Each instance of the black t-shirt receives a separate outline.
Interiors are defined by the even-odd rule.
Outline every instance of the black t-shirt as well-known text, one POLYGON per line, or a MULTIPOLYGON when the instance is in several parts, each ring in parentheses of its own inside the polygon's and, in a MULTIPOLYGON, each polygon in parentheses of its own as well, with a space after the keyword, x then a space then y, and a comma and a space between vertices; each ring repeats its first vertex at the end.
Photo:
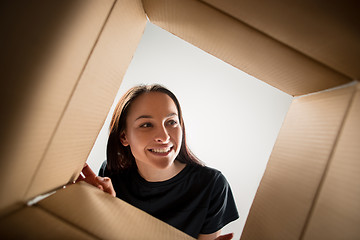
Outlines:
POLYGON ((149 182, 140 176, 136 167, 124 170, 117 174, 111 175, 107 169, 105 160, 99 172, 99 176, 106 176, 111 178, 117 197, 163 221, 184 232, 195 238, 200 234, 209 234, 219 230, 232 221, 236 220, 239 217, 229 184, 221 172, 212 168, 196 165, 188 165, 179 173, 174 177, 168 180, 160 182, 149 182))

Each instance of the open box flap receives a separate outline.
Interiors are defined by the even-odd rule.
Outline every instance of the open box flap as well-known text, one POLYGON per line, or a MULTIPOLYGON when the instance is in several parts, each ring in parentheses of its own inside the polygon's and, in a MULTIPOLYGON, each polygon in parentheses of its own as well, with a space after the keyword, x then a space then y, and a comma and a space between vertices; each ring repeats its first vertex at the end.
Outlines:
POLYGON ((296 96, 307 94, 342 85, 351 81, 352 79, 336 70, 296 49, 275 39, 253 26, 247 24, 201 1, 187 0, 180 1, 164 0, 143 0, 144 9, 150 20, 152 22, 196 46, 243 71, 291 95, 296 96))
POLYGON ((121 0, 116 2, 85 68, 77 84, 55 132, 47 149, 44 155, 40 166, 26 195, 26 198, 31 198, 55 187, 63 185, 76 179, 83 166, 86 159, 106 118, 108 112, 113 102, 127 68, 131 60, 143 33, 147 21, 140 2, 138 1, 121 0))
POLYGON ((355 92, 356 84, 348 87, 302 97, 294 99, 279 134, 253 203, 243 232, 242 239, 301 239, 305 227, 325 174, 342 126, 355 92))
POLYGON ((0 231, 2 239, 32 239, 36 240, 43 239, 72 239, 87 240, 98 239, 72 225, 56 216, 41 209, 37 207, 26 207, 19 210, 7 217, 0 220, 0 231))
POLYGON ((9 50, 8 55, 14 58, 19 57, 19 70, 39 68, 38 74, 19 74, 15 71, 6 71, 4 78, 8 78, 7 89, 12 96, 18 96, 22 101, 9 101, 4 94, 1 102, 9 104, 6 109, 19 112, 8 114, 13 117, 1 121, 2 133, 0 179, 4 187, 0 188, 0 211, 1 215, 13 210, 31 198, 58 188, 74 180, 81 170, 101 128, 114 99, 123 77, 143 33, 147 20, 140 1, 127 0, 111 1, 98 1, 79 0, 55 2, 40 1, 24 4, 26 15, 19 15, 18 11, 23 5, 9 4, 8 15, 2 16, 8 20, 17 17, 17 25, 32 29, 35 34, 48 31, 53 34, 48 49, 41 45, 31 58, 23 59, 15 54, 19 51, 28 51, 31 47, 23 37, 20 30, 9 35, 10 40, 15 39, 24 45, 11 45, 15 50, 14 56, 9 50), (50 24, 53 16, 56 20, 57 26, 50 24), (17 88, 16 84, 24 85, 29 87, 17 88), (60 10, 61 16, 51 12, 60 10), (49 24, 39 24, 47 20, 49 24), (31 15, 38 18, 27 18, 31 15))
POLYGON ((39 202, 38 206, 81 229, 85 229, 93 235, 101 239, 155 239, 159 240, 178 239, 194 239, 182 232, 119 199, 112 196, 84 182, 79 182, 59 191, 47 198, 39 202))
MULTIPOLYGON (((32 2, 15 3, 7 0, 0 10, 1 25, 6 25, 5 30, 2 34, 1 75, 1 82, 5 85, 1 86, 0 104, 6 108, 2 112, 0 126, 1 130, 0 155, 0 180, 3 186, 0 190, 0 213, 15 202, 20 204, 24 202, 24 195, 30 186, 59 122, 85 65, 111 9, 113 4, 113 0, 97 1, 69 0, 58 2, 36 0, 32 2)), ((62 179, 63 183, 69 180, 62 179)), ((59 148, 59 152, 64 150, 59 148)))
POLYGON ((317 197, 314 202, 314 206, 304 233, 304 240, 317 239, 357 239, 360 235, 360 147, 360 84, 358 84, 357 89, 350 106, 338 139, 330 160, 328 170, 322 183, 317 197))
POLYGON ((344 1, 332 0, 327 1, 295 0, 290 1, 278 0, 272 1, 232 0, 202 0, 223 12, 234 17, 240 21, 255 28, 269 36, 331 68, 353 79, 360 79, 360 70, 359 66, 360 58, 360 20, 359 16, 360 2, 356 0, 348 0, 344 1))

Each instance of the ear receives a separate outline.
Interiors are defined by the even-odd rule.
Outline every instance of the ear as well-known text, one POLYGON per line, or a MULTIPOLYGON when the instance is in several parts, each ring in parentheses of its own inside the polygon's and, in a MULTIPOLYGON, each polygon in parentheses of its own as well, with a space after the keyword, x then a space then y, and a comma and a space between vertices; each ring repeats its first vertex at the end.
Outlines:
POLYGON ((120 135, 120 140, 123 146, 125 146, 125 147, 129 145, 129 144, 126 137, 125 131, 123 131, 120 135))

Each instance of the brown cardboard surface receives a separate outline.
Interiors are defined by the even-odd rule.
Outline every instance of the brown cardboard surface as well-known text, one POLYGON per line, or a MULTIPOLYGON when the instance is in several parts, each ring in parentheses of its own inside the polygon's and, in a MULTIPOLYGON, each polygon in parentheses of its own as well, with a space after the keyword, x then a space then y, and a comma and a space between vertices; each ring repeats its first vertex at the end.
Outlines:
POLYGON ((360 140, 360 89, 358 83, 358 88, 350 107, 348 115, 346 117, 341 133, 330 162, 329 169, 325 176, 325 179, 321 188, 303 238, 304 240, 317 239, 325 239, 329 240, 336 239, 359 239, 360 233, 360 140))
POLYGON ((281 129, 249 214, 241 239, 284 239, 288 240, 299 239, 306 222, 319 186, 325 171, 345 115, 353 94, 355 86, 306 96, 294 99, 281 129))
POLYGON ((144 9, 148 16, 150 21, 194 45, 215 56, 251 75, 289 94, 296 96, 319 91, 350 82, 349 78, 330 68, 319 62, 263 33, 263 32, 236 19, 200 1, 188 0, 175 1, 171 0, 143 0, 144 9))
MULTIPOLYGON (((20 2, 12 1, 3 1, 0 8, 1 40, 1 72, 0 103, 1 107, 0 128, 0 181, 3 185, 0 189, 0 216, 4 211, 9 212, 16 206, 13 204, 23 202, 25 193, 28 188, 44 154, 80 75, 110 10, 113 4, 112 0, 97 1, 93 0, 84 0, 46 1, 37 0, 20 2)), ((58 149, 59 153, 64 149, 58 149)))
MULTIPOLYGON (((359 76, 358 60, 359 53, 357 24, 346 28, 336 25, 340 15, 318 15, 311 11, 308 19, 302 15, 309 3, 292 8, 279 2, 270 7, 256 5, 257 11, 248 11, 246 16, 240 14, 239 5, 234 5, 235 13, 229 10, 233 1, 150 0, 108 0, 104 1, 86 0, 68 0, 57 2, 37 0, 18 4, 13 1, 5 1, 0 9, 0 21, 2 34, 1 69, 0 170, 0 235, 12 238, 28 238, 91 239, 95 238, 152 239, 192 239, 186 235, 143 212, 84 183, 75 184, 57 192, 34 207, 24 207, 24 201, 64 185, 77 177, 101 127, 144 29, 146 22, 142 2, 151 21, 232 65, 292 95, 311 93, 349 82, 349 77, 359 76), (268 19, 264 13, 258 18, 256 13, 267 10, 283 13, 268 19), (303 36, 298 27, 316 33, 303 36), (315 22, 312 27, 307 21, 315 22), (321 27, 325 27, 324 36, 321 27), (288 23, 283 18, 289 17, 288 23)), ((353 98, 354 86, 295 99, 284 123, 252 207, 242 239, 312 239, 348 236, 358 238, 359 212, 359 145, 359 93, 353 98)), ((243 7, 255 6, 248 2, 243 7)))
POLYGON ((268 1, 234 0, 202 0, 213 6, 285 44, 354 79, 360 79, 360 69, 358 65, 360 61, 360 22, 358 15, 360 7, 360 2, 355 0, 343 1, 311 1, 295 0, 291 1, 283 0, 268 1))
POLYGON ((126 0, 118 0, 114 7, 98 41, 80 78, 55 132, 44 155, 40 166, 26 195, 26 199, 28 199, 63 185, 76 179, 83 166, 101 128, 114 99, 126 70, 132 58, 133 54, 142 35, 147 21, 140 1, 126 0))
POLYGON ((117 198, 115 198, 88 184, 83 182, 79 182, 59 191, 55 194, 41 201, 38 205, 42 208, 81 229, 86 229, 89 233, 102 239, 155 239, 159 240, 178 239, 193 239, 193 238, 163 222, 140 210, 117 198))
POLYGON ((36 207, 26 207, 0 220, 0 235, 2 239, 57 239, 61 240, 66 239, 98 239, 89 234, 78 229, 66 222, 53 215, 46 212, 36 207))

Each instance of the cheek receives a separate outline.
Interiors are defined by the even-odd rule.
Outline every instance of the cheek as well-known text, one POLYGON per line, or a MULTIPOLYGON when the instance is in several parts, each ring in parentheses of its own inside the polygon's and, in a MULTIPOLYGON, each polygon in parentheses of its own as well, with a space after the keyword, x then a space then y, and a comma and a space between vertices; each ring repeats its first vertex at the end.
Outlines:
POLYGON ((180 146, 182 141, 182 139, 183 133, 182 135, 182 130, 179 126, 179 128, 174 129, 174 137, 176 140, 178 145, 180 146))
POLYGON ((129 145, 134 148, 135 147, 140 147, 146 140, 146 136, 143 135, 145 134, 140 132, 134 131, 132 131, 128 136, 129 145))

